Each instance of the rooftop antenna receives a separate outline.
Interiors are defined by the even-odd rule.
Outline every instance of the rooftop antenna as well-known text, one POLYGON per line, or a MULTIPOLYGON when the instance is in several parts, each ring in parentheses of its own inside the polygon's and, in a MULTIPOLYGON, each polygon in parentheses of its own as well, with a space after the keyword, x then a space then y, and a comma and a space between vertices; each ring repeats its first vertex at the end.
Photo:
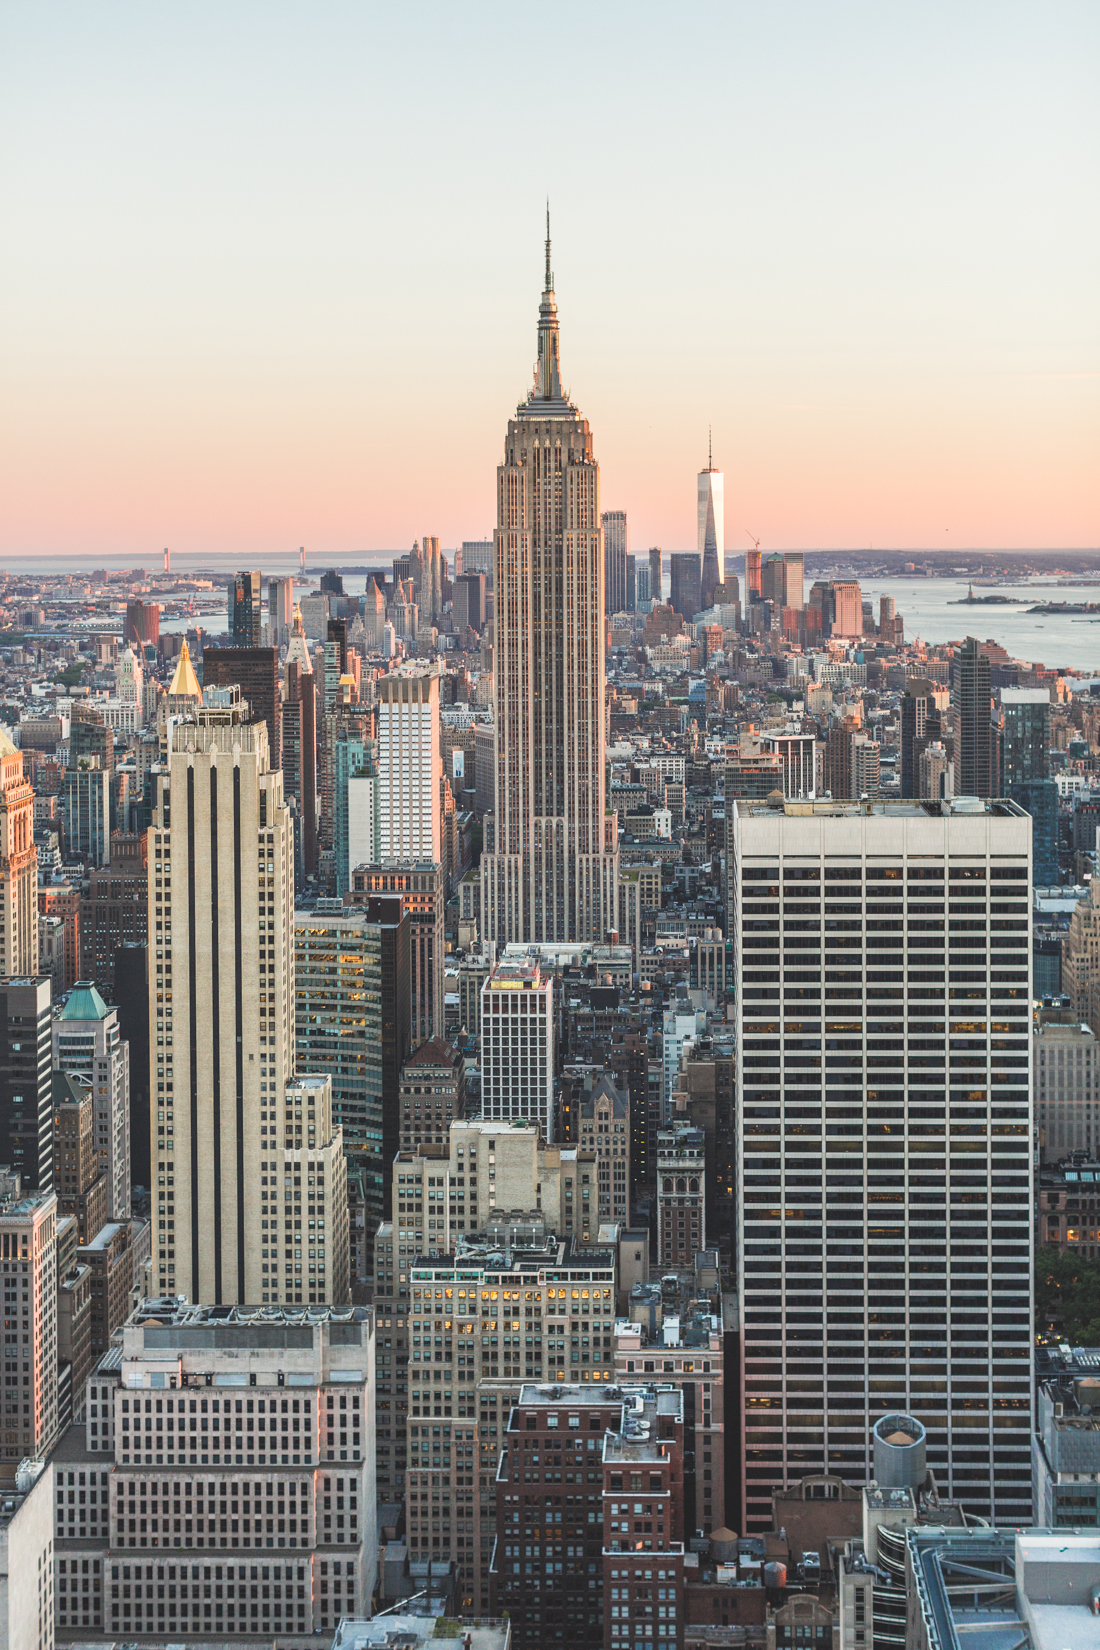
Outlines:
POLYGON ((708 424, 708 471, 713 470, 712 439, 712 426, 708 424))

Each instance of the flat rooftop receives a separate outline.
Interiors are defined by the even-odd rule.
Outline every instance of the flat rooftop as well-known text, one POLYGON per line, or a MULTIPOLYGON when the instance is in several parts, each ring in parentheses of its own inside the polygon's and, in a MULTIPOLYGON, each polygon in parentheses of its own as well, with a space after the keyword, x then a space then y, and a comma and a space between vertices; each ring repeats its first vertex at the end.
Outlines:
POLYGON ((297 1325, 329 1322, 336 1323, 366 1322, 371 1315, 368 1307, 317 1305, 301 1309, 277 1306, 219 1305, 192 1305, 172 1297, 153 1297, 142 1301, 127 1320, 129 1327, 187 1327, 238 1326, 246 1330, 261 1325, 297 1325))
POLYGON ((780 800, 777 795, 775 802, 764 799, 731 799, 741 818, 761 818, 780 814, 790 817, 857 817, 861 815, 899 819, 913 818, 974 817, 988 814, 1010 817, 1025 817, 1024 811, 1012 800, 959 797, 943 802, 934 800, 832 799, 780 800))
POLYGON ((421 1645, 431 1641, 449 1641, 459 1647, 467 1633, 472 1650, 506 1650, 510 1640, 509 1624, 506 1620, 481 1618, 477 1622, 464 1620, 452 1622, 436 1616, 403 1615, 393 1612, 370 1618, 346 1618, 341 1621, 332 1642, 332 1650, 369 1650, 377 1647, 421 1645))

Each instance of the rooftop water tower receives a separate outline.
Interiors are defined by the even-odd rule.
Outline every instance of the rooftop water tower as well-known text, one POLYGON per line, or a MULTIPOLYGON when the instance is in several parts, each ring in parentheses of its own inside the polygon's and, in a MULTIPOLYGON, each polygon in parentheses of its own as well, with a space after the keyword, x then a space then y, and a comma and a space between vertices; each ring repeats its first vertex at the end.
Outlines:
POLYGON ((926 1432, 922 1424, 913 1417, 895 1412, 882 1416, 872 1428, 874 1476, 880 1489, 910 1488, 918 1491, 926 1479, 926 1432))

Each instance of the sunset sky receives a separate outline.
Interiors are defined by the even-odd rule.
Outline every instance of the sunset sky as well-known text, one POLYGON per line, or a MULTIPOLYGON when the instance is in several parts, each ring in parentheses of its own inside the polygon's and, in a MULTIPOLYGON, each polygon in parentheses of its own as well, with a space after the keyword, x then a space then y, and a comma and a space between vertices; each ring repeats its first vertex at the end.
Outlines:
POLYGON ((67 4, 7 0, 0 24, 0 555, 223 550, 253 560, 306 542, 314 556, 394 549, 432 532, 448 546, 489 532, 506 420, 529 386, 549 193, 566 384, 593 428, 604 507, 627 509, 633 549, 694 547, 696 478, 713 424, 715 462, 726 470, 726 547, 741 553, 747 527, 767 548, 1100 546, 1100 7, 1088 4, 937 3, 515 4, 67 4))

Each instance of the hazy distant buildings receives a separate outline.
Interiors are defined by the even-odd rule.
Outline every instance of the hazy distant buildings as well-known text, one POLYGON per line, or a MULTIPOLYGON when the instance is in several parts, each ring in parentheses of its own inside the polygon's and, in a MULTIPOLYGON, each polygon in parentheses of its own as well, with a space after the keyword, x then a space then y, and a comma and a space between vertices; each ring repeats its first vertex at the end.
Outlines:
POLYGON ((832 586, 834 606, 832 625, 832 634, 839 637, 860 637, 864 631, 862 600, 860 587, 857 581, 835 581, 832 586))
POLYGON ((228 583, 228 627, 233 648, 249 648, 262 646, 263 640, 261 613, 261 573, 257 570, 237 573, 228 583))
POLYGON ((1033 875, 1036 886, 1052 886, 1058 883, 1058 836, 1059 802, 1056 784, 1050 777, 1050 698, 1047 689, 1003 688, 999 694, 1003 720, 1003 756, 1004 794, 1016 800, 1033 819, 1033 875))
POLYGON ((604 538, 605 588, 605 613, 611 614, 627 611, 627 559, 629 547, 629 535, 626 511, 608 511, 601 514, 601 522, 604 538))
POLYGON ((479 573, 484 574, 491 582, 493 577, 493 539, 483 541, 463 541, 459 555, 461 563, 457 570, 463 574, 479 573))
POLYGON ((762 554, 758 547, 745 552, 746 605, 750 605, 761 599, 761 572, 762 554))
POLYGON ((649 576, 649 597, 654 602, 662 602, 663 595, 662 551, 660 547, 650 547, 648 554, 649 576))
POLYGON ((698 474, 697 499, 697 552, 701 560, 701 579, 702 609, 710 608, 715 587, 724 581, 724 474, 713 466, 713 457, 711 448, 708 452, 708 466, 698 474))
POLYGON ((979 642, 973 637, 966 639, 955 655, 952 694, 955 724, 954 738, 955 796, 987 798, 991 793, 991 692, 989 658, 981 652, 979 642))
POLYGON ((294 613, 293 580, 291 576, 268 578, 268 626, 267 645, 279 649, 287 647, 294 613))
POLYGON ((485 851, 482 857, 482 917, 485 938, 493 942, 601 939, 614 926, 618 879, 617 823, 606 810, 605 737, 605 595, 598 471, 589 424, 565 396, 560 377, 559 332, 548 237, 534 386, 508 425, 503 462, 497 476, 498 524, 495 535, 495 603, 494 722, 496 745, 494 807, 485 820, 485 851))
POLYGON ((123 637, 124 642, 133 644, 140 647, 149 644, 155 647, 159 640, 160 605, 156 603, 143 601, 139 596, 127 600, 123 637))
POLYGON ((670 606, 689 622, 703 607, 701 571, 702 563, 700 555, 695 552, 674 552, 670 560, 670 606))
POLYGON ((487 587, 486 574, 479 572, 462 572, 452 583, 452 618, 455 631, 460 635, 468 628, 478 636, 487 621, 487 587))
POLYGON ((923 678, 909 677, 906 682, 900 710, 901 724, 901 754, 900 777, 902 798, 913 798, 921 795, 919 766, 921 755, 929 743, 938 741, 942 734, 942 724, 936 698, 936 690, 931 682, 923 678))

